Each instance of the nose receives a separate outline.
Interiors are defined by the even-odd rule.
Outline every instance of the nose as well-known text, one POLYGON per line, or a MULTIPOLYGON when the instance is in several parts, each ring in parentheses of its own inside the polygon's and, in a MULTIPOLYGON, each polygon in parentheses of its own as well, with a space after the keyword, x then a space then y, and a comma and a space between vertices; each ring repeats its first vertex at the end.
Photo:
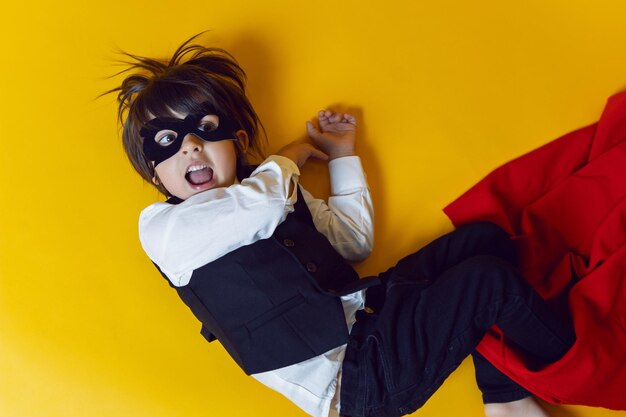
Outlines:
POLYGON ((202 150, 204 141, 200 138, 193 134, 187 134, 185 137, 181 146, 181 150, 185 155, 189 153, 198 152, 202 150))

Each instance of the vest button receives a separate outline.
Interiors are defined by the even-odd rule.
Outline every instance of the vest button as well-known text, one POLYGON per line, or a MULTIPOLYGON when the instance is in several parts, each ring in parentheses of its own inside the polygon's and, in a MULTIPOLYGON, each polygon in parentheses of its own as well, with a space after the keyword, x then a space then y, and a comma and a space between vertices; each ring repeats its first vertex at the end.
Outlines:
POLYGON ((313 273, 317 271, 317 266, 316 264, 312 262, 308 262, 306 265, 306 267, 307 271, 313 273))
POLYGON ((368 314, 373 314, 374 312, 374 310, 372 308, 368 307, 364 307, 364 311, 368 314))
POLYGON ((293 247, 295 246, 295 242, 293 240, 289 239, 285 239, 284 238, 283 243, 286 247, 293 247))

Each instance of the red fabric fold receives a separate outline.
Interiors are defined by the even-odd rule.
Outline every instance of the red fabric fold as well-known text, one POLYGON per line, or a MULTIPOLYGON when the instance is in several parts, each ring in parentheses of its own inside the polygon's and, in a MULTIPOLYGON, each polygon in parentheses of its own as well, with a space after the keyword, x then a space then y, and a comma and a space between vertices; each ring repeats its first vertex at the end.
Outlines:
POLYGON ((456 227, 479 219, 497 223, 510 233, 519 250, 522 271, 533 287, 563 315, 574 323, 577 341, 564 357, 540 370, 529 369, 522 355, 504 341, 501 332, 495 326, 483 340, 477 349, 500 370, 538 396, 550 402, 604 407, 614 409, 626 409, 626 107, 626 91, 610 97, 600 120, 592 125, 567 134, 498 168, 444 209, 456 227))

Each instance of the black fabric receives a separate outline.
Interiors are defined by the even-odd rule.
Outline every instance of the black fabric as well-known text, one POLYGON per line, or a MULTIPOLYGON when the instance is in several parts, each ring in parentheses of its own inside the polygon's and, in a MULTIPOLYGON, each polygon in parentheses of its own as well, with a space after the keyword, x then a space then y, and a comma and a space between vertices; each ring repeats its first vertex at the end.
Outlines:
MULTIPOLYGON (((406 257, 379 277, 385 285, 366 290, 367 310, 357 312, 357 320, 352 329, 343 365, 340 414, 345 417, 395 417, 411 413, 421 407, 465 357, 472 353, 486 332, 493 324, 497 324, 514 345, 539 367, 560 357, 573 345, 574 337, 571 327, 560 322, 523 278, 514 264, 515 252, 507 234, 491 223, 475 223, 463 227, 434 241, 419 251, 406 257)), ((506 393, 517 388, 516 384, 481 380, 478 384, 487 398, 499 398, 506 402, 506 393)), ((490 374, 478 373, 477 378, 491 378, 490 374)), ((522 398, 528 394, 517 392, 522 398)))
POLYGON ((510 379, 496 368, 483 356, 476 350, 472 352, 472 357, 475 369, 476 381, 479 388, 482 394, 483 399, 483 403, 504 403, 519 400, 528 397, 531 393, 510 379))
POLYGON ((303 196, 298 188, 298 200, 293 211, 276 229, 271 237, 237 249, 193 272, 190 282, 184 287, 173 287, 202 324, 202 333, 209 342, 217 338, 233 358, 247 374, 268 371, 310 359, 347 342, 348 335, 344 312, 339 297, 379 283, 376 277, 360 279, 356 272, 334 249, 324 235, 317 231, 303 196))

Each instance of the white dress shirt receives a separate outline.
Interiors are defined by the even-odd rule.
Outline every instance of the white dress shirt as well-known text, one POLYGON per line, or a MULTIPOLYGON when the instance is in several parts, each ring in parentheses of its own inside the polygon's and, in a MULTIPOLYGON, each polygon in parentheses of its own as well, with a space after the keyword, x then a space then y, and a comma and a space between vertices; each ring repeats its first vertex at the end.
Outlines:
MULTIPOLYGON (((142 246, 147 254, 175 286, 184 286, 189 282, 194 270, 240 247, 271 236, 276 228, 294 208, 297 197, 299 170, 294 162, 282 156, 272 155, 254 170, 250 177, 229 187, 212 189, 199 193, 176 205, 161 202, 152 204, 141 212, 139 220, 139 235, 142 246)), ((359 158, 355 156, 337 158, 329 162, 331 193, 327 203, 323 200, 314 198, 309 192, 300 187, 317 229, 327 237, 334 248, 345 258, 351 261, 362 260, 370 254, 373 244, 373 209, 368 188, 359 158)), ((340 371, 345 351, 345 344, 304 362, 251 376, 284 395, 313 417, 338 416, 340 371)), ((364 307, 364 291, 358 292, 341 297, 347 324, 351 328, 357 310, 364 307)))

